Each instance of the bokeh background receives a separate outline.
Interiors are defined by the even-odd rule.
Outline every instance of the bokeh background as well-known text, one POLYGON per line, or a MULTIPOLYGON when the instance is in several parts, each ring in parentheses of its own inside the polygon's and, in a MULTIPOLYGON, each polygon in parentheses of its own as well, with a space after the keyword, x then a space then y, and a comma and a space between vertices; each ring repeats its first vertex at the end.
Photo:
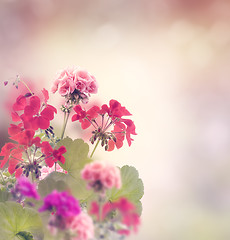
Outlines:
MULTIPOLYGON (((0 98, 1 106, 0 131, 1 145, 7 140, 8 117, 4 111, 4 102, 12 98, 9 83, 5 88, 3 82, 14 78, 18 74, 26 81, 34 85, 37 90, 44 87, 50 90, 56 71, 67 66, 79 65, 92 73, 99 83, 99 94, 91 99, 105 104, 112 98, 121 102, 133 115, 138 134, 130 148, 126 145, 121 149, 108 153, 100 148, 95 154, 95 159, 109 160, 120 166, 127 164, 137 167, 145 185, 145 194, 142 200, 143 205, 142 224, 138 235, 131 236, 129 240, 230 240, 230 66, 230 1, 226 0, 57 0, 0 0, 0 98)), ((75 124, 70 124, 66 133, 74 137, 83 135, 75 124)), ((60 104, 60 96, 51 96, 54 105, 60 104)), ((56 125, 62 124, 57 119, 56 125)))

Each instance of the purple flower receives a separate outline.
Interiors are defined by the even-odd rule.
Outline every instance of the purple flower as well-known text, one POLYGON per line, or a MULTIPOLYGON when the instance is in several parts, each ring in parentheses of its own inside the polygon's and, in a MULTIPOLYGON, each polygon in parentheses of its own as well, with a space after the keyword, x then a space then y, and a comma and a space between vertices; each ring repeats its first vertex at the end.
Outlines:
POLYGON ((81 211, 79 203, 74 197, 70 195, 66 192, 57 192, 55 189, 53 192, 47 195, 44 199, 44 203, 42 207, 38 210, 41 212, 48 210, 49 211, 53 211, 57 214, 56 215, 64 217, 72 217, 78 215, 81 211))
POLYGON ((40 198, 40 197, 36 189, 36 185, 31 183, 26 177, 20 177, 17 182, 15 188, 15 192, 20 193, 20 195, 30 198, 35 198, 33 199, 39 200, 40 198))

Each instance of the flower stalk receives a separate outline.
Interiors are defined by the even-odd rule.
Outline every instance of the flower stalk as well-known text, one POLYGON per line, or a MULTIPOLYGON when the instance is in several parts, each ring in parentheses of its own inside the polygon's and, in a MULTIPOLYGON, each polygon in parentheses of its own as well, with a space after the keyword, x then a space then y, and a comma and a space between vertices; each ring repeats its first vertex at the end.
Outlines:
POLYGON ((90 156, 91 159, 100 141, 100 139, 98 139, 96 144, 90 156))

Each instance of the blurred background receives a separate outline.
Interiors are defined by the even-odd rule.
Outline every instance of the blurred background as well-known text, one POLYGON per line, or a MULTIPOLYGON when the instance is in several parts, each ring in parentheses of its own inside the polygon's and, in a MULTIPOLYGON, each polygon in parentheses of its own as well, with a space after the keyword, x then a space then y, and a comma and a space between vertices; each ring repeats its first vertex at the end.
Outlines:
MULTIPOLYGON (((127 146, 109 153, 99 148, 95 154, 95 159, 109 160, 120 166, 127 164, 137 167, 145 185, 145 194, 142 200, 143 206, 142 225, 138 234, 130 236, 129 240, 230 240, 230 71, 230 1, 225 0, 67 0, 0 0, 0 131, 1 145, 7 141, 7 128, 9 124, 9 118, 4 111, 4 102, 12 98, 9 83, 5 88, 3 82, 15 78, 17 74, 38 90, 44 87, 50 90, 57 71, 68 66, 79 65, 92 73, 99 83, 99 93, 91 99, 105 104, 112 98, 117 100, 132 113, 138 134, 131 147, 127 146)), ((77 124, 69 124, 67 131, 68 135, 75 137, 82 135, 77 124)), ((59 95, 51 96, 50 104, 58 106, 61 100, 59 95)), ((54 123, 61 126, 61 118, 54 123)))

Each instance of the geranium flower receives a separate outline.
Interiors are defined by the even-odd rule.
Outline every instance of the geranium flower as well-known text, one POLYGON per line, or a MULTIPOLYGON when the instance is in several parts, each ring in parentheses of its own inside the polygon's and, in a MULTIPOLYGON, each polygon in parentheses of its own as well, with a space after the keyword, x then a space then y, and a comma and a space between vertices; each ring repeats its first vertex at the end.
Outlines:
POLYGON ((114 100, 110 100, 109 107, 105 104, 100 107, 94 106, 87 111, 83 109, 78 105, 74 107, 74 111, 77 113, 72 116, 72 121, 79 121, 83 130, 91 126, 93 126, 95 129, 92 136, 90 140, 92 144, 98 139, 101 143, 102 146, 105 146, 105 150, 112 151, 116 145, 117 150, 123 146, 123 142, 126 136, 126 138, 129 146, 131 146, 132 140, 131 135, 136 135, 134 122, 132 120, 123 118, 125 116, 129 116, 131 115, 127 109, 121 105, 118 101, 114 100), (109 131, 109 130, 113 125, 114 129, 109 131))
POLYGON ((33 96, 30 99, 30 101, 29 105, 25 106, 24 111, 24 113, 21 117, 23 121, 25 129, 32 129, 37 130, 38 128, 43 129, 47 129, 50 125, 50 121, 53 120, 54 116, 54 113, 57 113, 57 109, 50 105, 46 105, 46 107, 45 108, 41 110, 41 105, 40 100, 37 96, 33 96))
POLYGON ((44 153, 46 157, 45 156, 45 161, 48 166, 51 167, 53 166, 55 162, 59 161, 64 164, 65 163, 65 159, 64 156, 61 156, 66 152, 66 148, 63 146, 62 146, 57 149, 53 149, 49 143, 48 141, 44 141, 43 143, 42 141, 41 148, 42 152, 44 153))
POLYGON ((22 161, 22 152, 25 151, 16 144, 12 143, 6 143, 1 150, 0 155, 4 157, 1 161, 0 169, 1 167, 2 169, 9 160, 8 170, 10 174, 12 174, 16 171, 15 175, 17 178, 21 175, 22 171, 22 169, 15 169, 16 165, 20 162, 22 161))
POLYGON ((70 229, 71 233, 77 236, 73 236, 72 240, 86 240, 93 239, 94 235, 94 227, 92 219, 89 215, 83 212, 80 213, 80 214, 71 219, 71 220, 67 226, 68 229, 70 229))
POLYGON ((70 101, 75 104, 75 103, 79 103, 80 99, 81 100, 83 104, 88 102, 88 98, 93 92, 93 94, 97 93, 98 86, 95 77, 85 70, 82 69, 78 67, 73 67, 71 68, 67 68, 59 72, 57 76, 51 89, 51 92, 54 93, 58 91, 60 95, 66 98, 68 103, 70 101))
POLYGON ((121 178, 119 169, 111 164, 107 163, 97 162, 92 162, 94 163, 87 164, 84 168, 81 173, 81 177, 88 182, 88 188, 92 188, 96 191, 102 191, 102 192, 107 189, 110 189, 114 187, 119 189, 121 186, 121 178))
POLYGON ((118 200, 113 202, 107 202, 103 205, 101 213, 100 212, 100 208, 97 202, 92 202, 91 205, 90 214, 95 215, 98 221, 101 220, 105 220, 109 213, 110 213, 115 210, 116 211, 118 215, 115 215, 115 217, 110 220, 114 222, 119 222, 123 224, 125 227, 117 230, 119 234, 125 235, 129 235, 131 230, 134 230, 134 232, 137 232, 139 224, 140 224, 140 218, 138 214, 136 212, 136 207, 129 201, 125 198, 123 197, 118 200))
POLYGON ((20 194, 22 196, 30 198, 33 198, 39 201, 40 197, 38 193, 36 188, 36 184, 32 184, 28 179, 29 178, 24 177, 20 177, 17 181, 16 186, 15 184, 15 189, 13 191, 14 194, 20 194))
POLYGON ((54 212, 56 216, 61 216, 65 218, 77 216, 81 211, 79 203, 75 198, 66 192, 57 192, 55 189, 54 191, 46 196, 43 201, 44 201, 43 205, 39 210, 39 212, 48 211, 54 212))
MULTIPOLYGON (((42 180, 46 177, 51 173, 55 171, 55 167, 54 165, 51 167, 43 166, 41 169, 41 174, 39 178, 39 180, 42 180)), ((64 171, 63 168, 61 168, 59 164, 56 164, 56 172, 62 172, 67 173, 67 171, 64 171)))
MULTIPOLYGON (((42 91, 44 99, 44 103, 41 104, 41 101, 39 97, 31 94, 28 94, 24 96, 22 95, 19 96, 13 106, 13 111, 11 115, 14 122, 19 122, 20 120, 23 124, 23 126, 19 126, 20 128, 37 130, 38 128, 42 129, 46 129, 50 126, 50 122, 54 117, 54 113, 58 113, 57 112, 56 108, 48 104, 47 103, 47 102, 49 98, 48 92, 45 88, 42 91)), ((16 130, 14 125, 11 129, 10 131, 16 130)))

